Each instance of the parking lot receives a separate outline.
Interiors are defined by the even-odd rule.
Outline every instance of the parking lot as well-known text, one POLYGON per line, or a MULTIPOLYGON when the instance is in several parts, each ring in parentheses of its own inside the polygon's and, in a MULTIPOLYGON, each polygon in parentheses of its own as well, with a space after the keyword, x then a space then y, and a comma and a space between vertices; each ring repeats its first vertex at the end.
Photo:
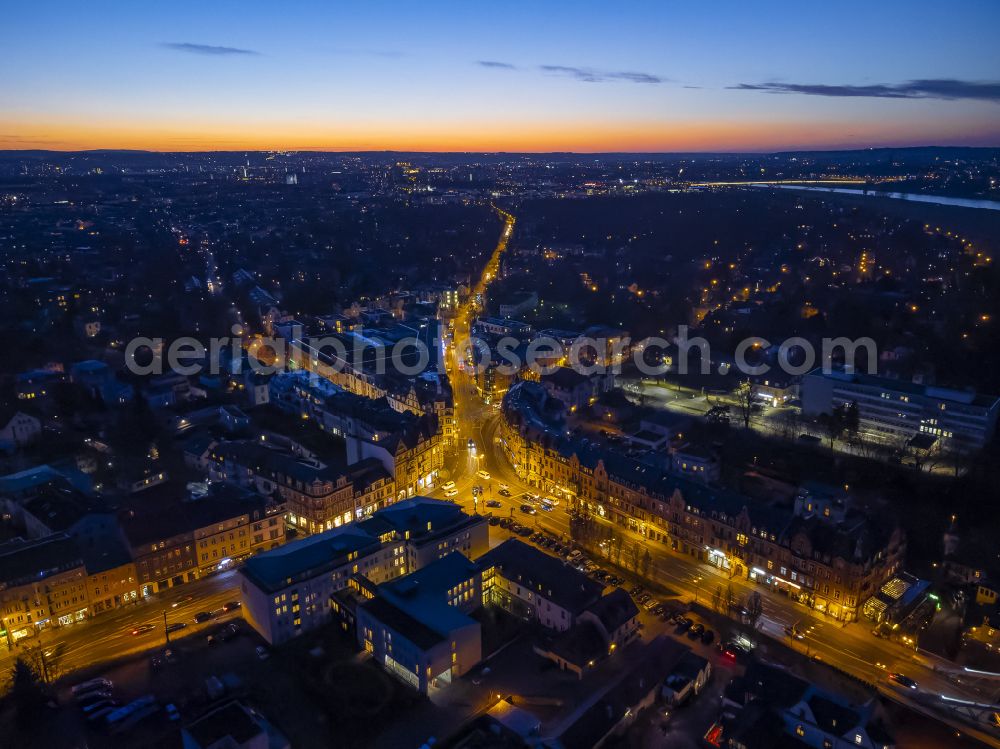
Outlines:
POLYGON ((257 711, 295 747, 368 746, 381 727, 378 714, 400 715, 420 700, 369 661, 359 660, 354 645, 332 628, 303 636, 272 651, 243 620, 216 624, 189 636, 172 638, 171 647, 121 660, 109 668, 79 673, 57 688, 59 708, 51 713, 52 737, 36 734, 30 746, 61 746, 60 737, 83 734, 89 747, 153 747, 176 733, 177 727, 202 714, 214 703, 233 696, 257 711), (124 731, 114 733, 101 719, 91 721, 82 708, 94 701, 92 697, 80 703, 72 692, 72 687, 95 677, 109 680, 112 686, 97 695, 121 707, 148 695, 155 701, 156 708, 124 731), (353 714, 370 713, 371 720, 350 721, 346 710, 353 714))

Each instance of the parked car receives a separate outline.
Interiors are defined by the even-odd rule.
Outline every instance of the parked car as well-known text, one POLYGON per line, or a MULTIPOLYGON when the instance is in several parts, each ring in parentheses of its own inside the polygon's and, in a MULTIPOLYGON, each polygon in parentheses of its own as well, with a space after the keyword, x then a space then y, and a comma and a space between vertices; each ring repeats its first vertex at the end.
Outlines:
POLYGON ((752 655, 750 650, 736 642, 731 641, 723 645, 719 644, 723 656, 731 660, 741 663, 747 663, 752 655))
POLYGON ((77 699, 77 705, 83 709, 92 704, 100 702, 106 702, 111 698, 112 694, 110 690, 102 690, 83 694, 77 699))
POLYGON ((195 614, 194 619, 195 623, 203 623, 211 619, 215 616, 214 612, 207 612, 203 611, 195 614))
POLYGON ((105 678, 95 678, 76 685, 71 689, 73 696, 76 696, 97 690, 107 689, 108 690, 112 689, 114 685, 113 682, 105 678))
POLYGON ((690 619, 685 617, 679 620, 676 625, 678 634, 686 631, 693 626, 694 622, 690 619))
POLYGON ((170 633, 181 630, 186 628, 187 624, 183 622, 173 622, 175 623, 168 624, 166 628, 166 632, 170 633))
POLYGON ((81 708, 84 715, 91 715, 107 707, 112 707, 117 705, 117 702, 107 698, 105 699, 89 703, 89 704, 81 708))
POLYGON ((93 724, 101 725, 106 717, 113 712, 120 708, 120 704, 116 701, 111 701, 107 704, 102 706, 101 709, 95 711, 87 715, 86 718, 87 722, 93 724))
POLYGON ((489 516, 488 521, 489 525, 496 526, 500 525, 502 521, 499 517, 493 516, 489 516))
POLYGON ((491 508, 498 508, 502 506, 501 502, 497 500, 486 500, 485 506, 491 508))
POLYGON ((701 640, 703 644, 710 645, 714 641, 715 635, 714 631, 710 629, 706 629, 701 636, 701 640))
POLYGON ((687 637, 690 639, 695 640, 700 638, 705 629, 704 625, 700 623, 695 623, 688 629, 687 633, 687 637))

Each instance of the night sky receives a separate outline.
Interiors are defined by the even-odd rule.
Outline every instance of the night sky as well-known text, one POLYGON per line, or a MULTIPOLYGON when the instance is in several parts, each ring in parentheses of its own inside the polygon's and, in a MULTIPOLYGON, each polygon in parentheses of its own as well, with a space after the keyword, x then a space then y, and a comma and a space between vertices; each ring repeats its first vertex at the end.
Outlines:
POLYGON ((906 145, 1000 145, 1000 2, 622 2, 315 2, 200 2, 160 3, 8 3, 0 27, 0 148, 146 148, 164 150, 242 149, 596 151, 758 150, 906 145))

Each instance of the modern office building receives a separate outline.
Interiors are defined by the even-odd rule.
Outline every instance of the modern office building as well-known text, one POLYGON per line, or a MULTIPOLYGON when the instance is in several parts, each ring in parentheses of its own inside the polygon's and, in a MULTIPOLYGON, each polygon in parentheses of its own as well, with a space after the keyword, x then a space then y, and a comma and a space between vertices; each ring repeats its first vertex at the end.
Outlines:
POLYGON ((857 404, 861 428, 887 441, 900 439, 907 440, 921 434, 941 440, 946 448, 959 451, 979 450, 993 439, 1000 410, 1000 398, 963 390, 955 390, 870 375, 837 371, 826 373, 816 369, 804 376, 801 385, 803 414, 809 415, 830 414, 835 408, 852 403, 857 404))
POLYGON ((422 693, 432 693, 476 666, 482 659, 481 625, 468 614, 482 605, 481 577, 478 565, 459 552, 451 553, 404 577, 379 585, 373 597, 357 607, 357 636, 360 645, 391 673, 422 693))
POLYGON ((416 496, 379 511, 366 520, 332 529, 286 545, 250 559, 241 569, 241 590, 246 618, 269 643, 276 644, 331 621, 330 600, 335 593, 347 587, 351 576, 361 575, 376 585, 397 578, 422 568, 454 551, 460 551, 471 557, 484 553, 488 547, 488 523, 484 517, 466 514, 453 503, 416 496))

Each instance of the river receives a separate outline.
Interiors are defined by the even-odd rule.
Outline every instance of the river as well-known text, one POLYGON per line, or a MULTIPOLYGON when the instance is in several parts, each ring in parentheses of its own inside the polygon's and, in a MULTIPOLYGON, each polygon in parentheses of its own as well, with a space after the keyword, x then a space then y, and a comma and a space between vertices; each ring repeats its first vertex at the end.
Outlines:
POLYGON ((856 189, 785 184, 759 183, 752 183, 751 186, 758 187, 820 192, 894 199, 956 207, 991 210, 1000 210, 1000 201, 960 198, 944 196, 916 194, 908 193, 867 191, 856 189))

